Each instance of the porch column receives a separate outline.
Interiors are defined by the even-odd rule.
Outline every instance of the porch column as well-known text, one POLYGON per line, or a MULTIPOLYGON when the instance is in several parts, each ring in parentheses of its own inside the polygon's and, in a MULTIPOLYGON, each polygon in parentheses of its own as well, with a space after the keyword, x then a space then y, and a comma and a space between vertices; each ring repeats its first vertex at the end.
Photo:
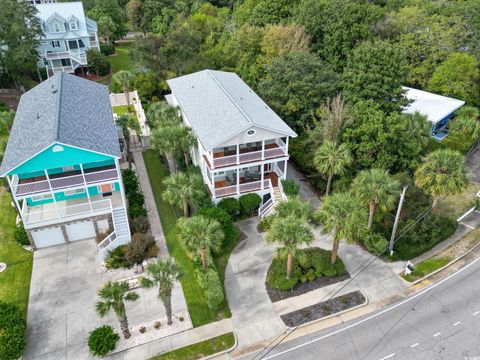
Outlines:
POLYGON ((284 160, 284 166, 283 175, 283 179, 286 180, 287 169, 287 165, 288 161, 286 160, 284 160))
POLYGON ((286 140, 285 145, 286 143, 285 150, 285 154, 288 154, 289 137, 287 135, 286 140))
POLYGON ((264 160, 265 158, 265 140, 262 140, 262 144, 261 159, 264 160))
POLYGON ((239 144, 237 144, 236 147, 236 164, 239 165, 240 163, 240 159, 239 144))
POLYGON ((93 214, 93 209, 90 196, 89 193, 85 176, 83 168, 83 164, 80 164, 80 167, 85 189, 89 205, 91 213, 93 214))
POLYGON ((260 165, 261 169, 261 189, 263 192, 264 188, 264 164, 262 164, 260 165))
POLYGON ((48 173, 49 172, 45 169, 44 168, 44 172, 49 185, 50 193, 52 196, 52 197, 57 214, 57 218, 61 218, 57 202, 55 197, 55 193, 53 191, 48 173))
POLYGON ((207 156, 209 159, 211 164, 211 168, 213 169, 215 168, 214 161, 213 152, 212 150, 207 152, 207 156))
MULTIPOLYGON (((236 191, 237 195, 240 195, 240 177, 239 173, 240 175, 239 169, 236 169, 237 185, 236 183, 237 188, 236 191)), ((238 144, 237 147, 238 149, 238 144)))
POLYGON ((212 184, 213 192, 213 197, 216 198, 216 193, 215 176, 215 172, 211 171, 210 170, 212 184))

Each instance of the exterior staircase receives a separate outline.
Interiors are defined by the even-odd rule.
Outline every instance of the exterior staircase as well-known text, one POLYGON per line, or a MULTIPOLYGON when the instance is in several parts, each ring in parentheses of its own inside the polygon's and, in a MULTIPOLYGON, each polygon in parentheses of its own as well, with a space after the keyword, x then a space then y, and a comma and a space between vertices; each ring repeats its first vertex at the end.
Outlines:
POLYGON ((129 243, 131 239, 127 213, 125 208, 118 208, 112 210, 112 215, 114 230, 108 237, 98 244, 98 248, 100 260, 103 265, 109 253, 119 246, 129 243))
POLYGON ((283 192, 283 190, 280 185, 279 187, 274 187, 272 192, 271 190, 271 198, 263 204, 260 207, 258 213, 261 218, 263 218, 270 215, 274 213, 275 209, 275 206, 280 202, 284 200, 286 200, 286 196, 283 192))

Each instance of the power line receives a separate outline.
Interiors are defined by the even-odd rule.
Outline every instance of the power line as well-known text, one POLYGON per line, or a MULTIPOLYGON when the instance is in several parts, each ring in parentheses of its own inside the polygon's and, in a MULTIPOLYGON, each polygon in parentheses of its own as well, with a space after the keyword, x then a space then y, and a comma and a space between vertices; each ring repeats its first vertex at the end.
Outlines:
MULTIPOLYGON (((366 261, 354 270, 354 274, 358 269, 360 269, 356 274, 345 282, 338 285, 322 298, 321 302, 327 301, 331 299, 352 282, 356 277, 362 273, 367 270, 370 265, 381 257, 389 248, 388 245, 381 253, 373 257, 373 259, 366 261), (340 287, 337 291, 336 289, 340 286, 340 287), (364 267, 365 263, 367 265, 364 267)), ((264 358, 272 351, 277 347, 289 336, 298 329, 302 325, 297 325, 290 330, 285 332, 278 336, 259 353, 251 360, 260 360, 264 358), (279 342, 269 349, 268 348, 277 341, 279 342), (264 350, 268 350, 265 354, 262 354, 264 350)), ((399 233, 395 238, 393 242, 395 244, 411 229, 415 226, 421 221, 430 213, 431 213, 434 207, 431 207, 424 212, 418 215, 413 223, 407 224, 399 233)), ((435 208, 439 206, 447 197, 446 196, 439 200, 435 207, 435 208)))

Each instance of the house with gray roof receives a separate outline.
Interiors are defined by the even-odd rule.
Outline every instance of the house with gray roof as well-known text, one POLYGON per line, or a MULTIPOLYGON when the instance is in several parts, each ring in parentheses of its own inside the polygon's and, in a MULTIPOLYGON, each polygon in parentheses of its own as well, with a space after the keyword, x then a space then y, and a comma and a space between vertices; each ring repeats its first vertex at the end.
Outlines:
POLYGON ((100 233, 108 232, 108 237, 99 244, 99 253, 102 259, 113 247, 130 242, 130 233, 126 210, 126 205, 119 163, 121 155, 116 128, 110 104, 108 87, 70 74, 58 73, 22 95, 16 114, 0 169, 0 176, 7 179, 18 212, 34 249, 83 240, 92 241, 100 233))
POLYGON ((43 32, 38 51, 40 59, 37 65, 41 68, 46 68, 48 77, 58 72, 74 73, 77 71, 84 71, 88 65, 87 50, 91 48, 99 50, 98 29, 96 22, 84 15, 83 5, 81 1, 71 2, 63 2, 59 3, 51 1, 32 2, 38 11, 37 16, 40 20, 43 32))
POLYGON ((191 128, 197 140, 191 151, 192 162, 199 166, 214 202, 226 197, 238 197, 246 193, 255 192, 264 198, 264 202, 273 202, 282 198, 281 180, 286 178, 289 138, 297 135, 237 74, 223 71, 205 70, 168 80, 167 81, 172 93, 165 97, 168 103, 179 108, 185 125, 191 128))

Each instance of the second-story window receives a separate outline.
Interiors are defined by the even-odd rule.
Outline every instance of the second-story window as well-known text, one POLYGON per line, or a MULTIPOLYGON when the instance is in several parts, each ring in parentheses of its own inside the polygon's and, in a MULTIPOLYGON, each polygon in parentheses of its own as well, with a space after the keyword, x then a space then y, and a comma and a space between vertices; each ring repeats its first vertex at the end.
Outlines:
POLYGON ((76 21, 72 21, 69 23, 70 29, 71 30, 78 30, 77 23, 76 21))
POLYGON ((55 48, 60 48, 60 42, 58 41, 52 41, 52 47, 55 48))
POLYGON ((55 22, 54 27, 55 32, 60 32, 60 27, 58 23, 56 23, 55 22))

